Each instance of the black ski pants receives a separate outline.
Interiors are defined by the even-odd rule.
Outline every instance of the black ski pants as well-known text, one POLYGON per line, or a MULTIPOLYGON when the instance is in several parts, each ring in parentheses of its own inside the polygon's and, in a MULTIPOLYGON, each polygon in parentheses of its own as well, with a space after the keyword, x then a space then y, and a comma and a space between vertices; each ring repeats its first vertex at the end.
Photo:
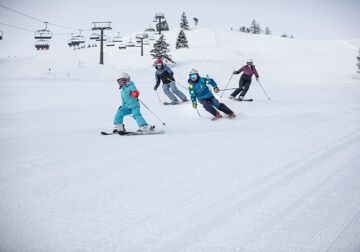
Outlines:
POLYGON ((239 88, 234 91, 234 92, 230 95, 236 97, 240 92, 240 96, 244 97, 247 92, 249 89, 251 82, 252 79, 251 76, 246 76, 248 75, 243 74, 240 79, 239 82, 239 88))
POLYGON ((206 111, 207 111, 213 115, 214 116, 216 116, 217 113, 220 113, 215 109, 218 109, 228 115, 229 115, 234 112, 225 105, 226 104, 221 103, 213 96, 211 97, 206 99, 202 99, 198 101, 202 104, 206 111))

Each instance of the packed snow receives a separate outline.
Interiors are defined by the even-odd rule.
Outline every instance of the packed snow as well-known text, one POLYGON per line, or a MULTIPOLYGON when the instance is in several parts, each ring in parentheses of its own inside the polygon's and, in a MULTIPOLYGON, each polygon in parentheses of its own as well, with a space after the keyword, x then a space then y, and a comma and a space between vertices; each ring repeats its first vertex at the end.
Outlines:
MULTIPOLYGON (((199 106, 200 117, 189 103, 172 106, 162 106, 167 99, 159 87, 160 103, 153 88, 155 82, 153 60, 148 52, 152 46, 145 47, 145 56, 140 57, 140 48, 119 49, 106 47, 105 65, 99 65, 99 47, 76 50, 65 48, 57 50, 52 44, 49 51, 34 52, 32 56, 3 56, 0 62, 0 250, 7 251, 242 251, 360 251, 360 78, 355 66, 358 50, 351 41, 312 41, 217 30, 207 27, 201 27, 186 32, 190 48, 174 50, 178 30, 164 32, 167 42, 171 44, 171 54, 177 64, 172 66, 179 89, 189 97, 187 86, 188 72, 195 67, 203 77, 207 74, 217 82, 220 88, 225 88, 233 71, 239 69, 251 57, 260 75, 260 82, 271 98, 269 101, 254 78, 246 98, 253 98, 254 102, 239 102, 228 99, 230 90, 220 99, 221 92, 215 96, 236 112, 237 118, 211 121, 211 115, 199 106), (99 131, 112 131, 114 114, 121 103, 116 78, 122 72, 128 72, 140 92, 140 99, 167 125, 165 126, 142 105, 141 111, 147 121, 167 133, 160 135, 136 136, 102 136, 99 131)), ((125 117, 126 130, 138 130, 132 117, 125 117)), ((239 74, 231 78, 228 88, 238 87, 239 74)))

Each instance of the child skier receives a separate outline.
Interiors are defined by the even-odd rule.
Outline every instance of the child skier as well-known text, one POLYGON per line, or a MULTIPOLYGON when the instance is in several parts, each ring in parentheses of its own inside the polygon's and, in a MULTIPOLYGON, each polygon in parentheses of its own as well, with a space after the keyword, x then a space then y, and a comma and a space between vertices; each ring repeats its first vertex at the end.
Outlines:
POLYGON ((253 65, 253 61, 250 59, 246 61, 246 65, 242 67, 238 70, 233 72, 233 74, 240 74, 242 71, 243 73, 240 78, 239 83, 239 88, 237 89, 231 94, 230 99, 235 99, 238 94, 240 93, 239 99, 237 100, 243 100, 245 95, 249 89, 252 79, 252 75, 255 75, 257 82, 259 78, 259 76, 255 67, 255 65, 253 65))
POLYGON ((207 111, 214 116, 213 120, 223 117, 216 109, 217 109, 227 114, 230 118, 234 118, 236 116, 234 112, 228 108, 225 104, 221 103, 215 98, 210 90, 206 84, 210 84, 214 88, 214 92, 217 93, 220 91, 216 83, 213 79, 209 78, 200 77, 199 72, 193 68, 189 73, 189 77, 188 81, 189 85, 189 90, 193 108, 197 109, 197 104, 196 99, 202 104, 206 111, 207 111))
POLYGON ((141 114, 140 109, 140 104, 138 98, 140 94, 135 85, 130 79, 130 75, 126 73, 122 73, 117 81, 119 85, 119 89, 121 90, 122 106, 120 106, 116 113, 114 120, 115 128, 112 133, 120 133, 126 131, 124 126, 123 121, 124 116, 132 114, 132 116, 136 121, 136 122, 139 127, 139 132, 146 132, 154 130, 154 126, 149 127, 147 123, 141 114))
MULTIPOLYGON (((174 75, 172 70, 165 64, 163 62, 161 58, 160 58, 155 61, 155 67, 157 70, 155 74, 156 79, 156 83, 154 87, 155 92, 156 91, 162 80, 163 84, 163 89, 164 93, 168 96, 171 101, 170 105, 171 104, 174 105, 179 103, 178 99, 175 97, 177 96, 184 102, 188 101, 187 97, 179 90, 177 89, 173 75, 174 75)), ((170 104, 166 102, 165 101, 164 105, 170 104)))

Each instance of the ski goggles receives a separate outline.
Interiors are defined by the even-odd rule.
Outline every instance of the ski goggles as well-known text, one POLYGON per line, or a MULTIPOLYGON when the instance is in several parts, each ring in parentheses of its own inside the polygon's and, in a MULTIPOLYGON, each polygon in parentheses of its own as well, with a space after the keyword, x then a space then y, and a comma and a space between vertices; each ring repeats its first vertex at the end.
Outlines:
POLYGON ((128 83, 128 79, 124 78, 121 78, 117 80, 117 81, 119 85, 123 85, 128 83))
POLYGON ((197 79, 198 77, 198 75, 196 74, 190 74, 189 78, 190 76, 190 79, 197 79))

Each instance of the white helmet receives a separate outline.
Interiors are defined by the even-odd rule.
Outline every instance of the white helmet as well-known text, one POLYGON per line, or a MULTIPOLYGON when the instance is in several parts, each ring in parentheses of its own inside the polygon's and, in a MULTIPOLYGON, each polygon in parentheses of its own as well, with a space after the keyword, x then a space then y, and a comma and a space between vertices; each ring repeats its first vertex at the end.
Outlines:
POLYGON ((192 69, 189 73, 189 75, 194 74, 200 75, 199 74, 198 70, 194 69, 192 69))
POLYGON ((130 81, 130 75, 127 73, 121 73, 118 79, 117 80, 117 81, 120 86, 125 85, 127 85, 130 81))
POLYGON ((249 59, 245 62, 248 64, 253 64, 253 60, 251 59, 249 59))

